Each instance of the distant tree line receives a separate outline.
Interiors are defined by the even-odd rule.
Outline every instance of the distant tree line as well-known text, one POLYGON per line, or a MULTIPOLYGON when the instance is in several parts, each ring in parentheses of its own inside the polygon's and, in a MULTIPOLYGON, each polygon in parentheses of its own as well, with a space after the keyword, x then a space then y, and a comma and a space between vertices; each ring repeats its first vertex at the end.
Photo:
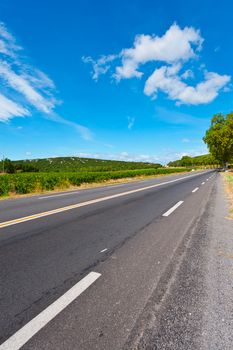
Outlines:
POLYGON ((197 157, 184 156, 179 160, 172 161, 168 163, 168 166, 173 167, 186 167, 205 166, 218 166, 219 163, 212 155, 208 154, 207 155, 195 156, 197 157))
POLYGON ((20 164, 16 163, 16 165, 14 162, 7 158, 3 159, 5 160, 0 161, 0 172, 5 173, 12 174, 22 172, 38 172, 39 170, 38 168, 32 165, 25 163, 27 164, 19 163, 20 164))

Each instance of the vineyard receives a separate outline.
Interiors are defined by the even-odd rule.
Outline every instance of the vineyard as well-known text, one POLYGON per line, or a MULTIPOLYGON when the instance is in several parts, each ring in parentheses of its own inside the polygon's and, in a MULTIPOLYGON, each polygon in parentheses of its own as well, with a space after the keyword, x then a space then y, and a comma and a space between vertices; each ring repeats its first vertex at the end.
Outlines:
POLYGON ((45 191, 49 191, 57 189, 67 189, 72 187, 79 186, 82 184, 95 183, 126 178, 131 178, 141 176, 146 176, 164 174, 169 174, 187 171, 191 169, 179 168, 149 168, 147 169, 121 170, 116 171, 74 172, 69 172, 29 173, 5 174, 0 176, 0 197, 16 194, 21 194, 36 193, 45 191))
MULTIPOLYGON (((88 158, 76 157, 53 157, 55 158, 32 159, 28 160, 24 160, 12 161, 11 166, 15 168, 15 172, 30 172, 28 171, 37 172, 85 172, 108 171, 125 170, 129 170, 153 168, 157 168, 161 167, 161 164, 144 162, 137 162, 109 160, 88 158)), ((0 163, 0 169, 1 167, 1 161, 0 163)))

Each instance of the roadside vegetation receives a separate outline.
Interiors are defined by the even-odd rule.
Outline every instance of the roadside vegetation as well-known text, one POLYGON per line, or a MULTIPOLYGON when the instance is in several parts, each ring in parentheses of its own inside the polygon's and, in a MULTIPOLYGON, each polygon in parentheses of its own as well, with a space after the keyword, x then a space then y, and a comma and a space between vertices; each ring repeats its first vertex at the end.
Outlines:
POLYGON ((151 168, 146 169, 125 170, 115 171, 76 172, 38 173, 30 173, 8 174, 0 175, 0 197, 4 197, 17 194, 39 193, 45 191, 51 191, 57 189, 66 189, 73 188, 82 184, 86 184, 104 182, 114 180, 139 177, 171 174, 189 171, 192 169, 180 168, 151 168))
POLYGON ((207 130, 203 139, 207 145, 210 153, 213 158, 220 164, 223 170, 229 169, 228 171, 223 173, 224 182, 224 186, 227 194, 229 198, 230 206, 230 218, 233 218, 233 112, 224 115, 220 113, 213 116, 211 120, 211 124, 208 130, 207 130))
POLYGON ((154 169, 162 167, 162 165, 158 163, 138 162, 132 162, 111 160, 93 159, 89 158, 71 157, 57 157, 53 158, 37 159, 12 161, 6 158, 3 165, 3 161, 0 161, 0 172, 3 168, 5 172, 10 173, 33 172, 93 172, 129 170, 146 169, 154 169))
POLYGON ((228 196, 230 205, 230 218, 233 219, 233 172, 227 172, 223 174, 224 178, 224 183, 226 192, 228 196))
POLYGON ((219 161, 216 160, 212 155, 208 154, 199 156, 192 157, 188 156, 184 156, 179 160, 172 161, 168 163, 168 166, 175 167, 183 167, 181 166, 188 167, 201 167, 199 168, 207 167, 211 168, 212 167, 218 167, 219 165, 219 161))
POLYGON ((233 113, 229 113, 225 116, 220 113, 215 115, 214 115, 211 121, 211 124, 205 135, 203 139, 207 145, 210 153, 215 160, 220 164, 226 168, 233 160, 233 113))

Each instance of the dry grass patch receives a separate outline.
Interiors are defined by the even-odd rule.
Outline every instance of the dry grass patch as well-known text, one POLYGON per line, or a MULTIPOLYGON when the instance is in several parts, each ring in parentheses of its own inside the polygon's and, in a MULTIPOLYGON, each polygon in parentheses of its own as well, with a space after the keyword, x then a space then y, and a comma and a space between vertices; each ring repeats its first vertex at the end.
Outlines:
POLYGON ((228 172, 223 174, 224 183, 224 187, 227 194, 230 206, 230 218, 233 219, 233 172, 228 172))

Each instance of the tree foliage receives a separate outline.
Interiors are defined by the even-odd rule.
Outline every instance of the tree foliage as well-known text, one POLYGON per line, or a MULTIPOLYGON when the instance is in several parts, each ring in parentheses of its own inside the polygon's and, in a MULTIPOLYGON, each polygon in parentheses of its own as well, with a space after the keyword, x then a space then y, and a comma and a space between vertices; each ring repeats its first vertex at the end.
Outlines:
POLYGON ((11 174, 15 173, 15 168, 11 160, 7 158, 6 158, 3 160, 4 164, 4 170, 6 173, 10 173, 11 174))
POLYGON ((203 139, 208 146, 210 152, 221 164, 225 165, 233 160, 233 113, 230 113, 225 116, 222 114, 218 114, 214 115, 211 121, 211 126, 206 132, 205 136, 203 139))
POLYGON ((218 165, 218 161, 216 161, 212 155, 208 154, 206 155, 204 155, 192 157, 188 156, 184 156, 179 160, 172 161, 168 163, 168 166, 175 167, 186 166, 184 167, 203 166, 208 166, 212 165, 214 166, 218 165))

